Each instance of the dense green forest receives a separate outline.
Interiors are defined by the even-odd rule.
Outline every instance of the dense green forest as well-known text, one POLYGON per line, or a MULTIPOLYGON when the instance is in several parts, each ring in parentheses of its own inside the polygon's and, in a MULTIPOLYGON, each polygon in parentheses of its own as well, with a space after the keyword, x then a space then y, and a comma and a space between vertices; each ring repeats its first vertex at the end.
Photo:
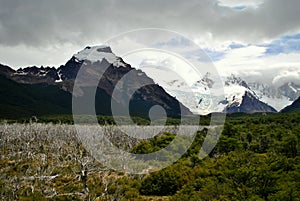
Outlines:
MULTIPOLYGON (((225 125, 222 135, 217 145, 209 157, 203 160, 198 159, 197 154, 205 135, 205 130, 198 133, 196 140, 193 145, 185 155, 175 164, 163 170, 147 176, 142 180, 139 193, 146 195, 170 195, 172 200, 300 200, 300 160, 299 153, 300 121, 299 114, 291 115, 276 115, 269 117, 256 117, 258 118, 241 117, 229 120, 225 125)), ((167 135, 153 141, 145 142, 137 147, 135 151, 151 151, 155 150, 157 145, 165 144, 162 142, 169 139, 167 135)))
MULTIPOLYGON (((5 200, 120 200, 237 200, 300 200, 300 113, 293 114, 265 114, 229 116, 217 145, 207 158, 201 160, 197 157, 208 128, 198 132, 192 145, 186 153, 174 164, 162 170, 145 175, 132 175, 120 173, 105 169, 96 161, 91 159, 88 164, 81 162, 90 155, 71 134, 73 130, 63 129, 67 125, 37 124, 23 124, 29 132, 33 132, 35 136, 43 134, 48 137, 34 137, 36 144, 39 140, 43 141, 35 146, 30 137, 23 136, 22 143, 12 137, 8 139, 4 136, 11 132, 8 128, 14 124, 3 123, 1 127, 1 152, 0 171, 1 179, 0 184, 1 190, 0 199, 5 200), (47 163, 42 163, 34 157, 25 159, 28 154, 27 148, 34 155, 47 155, 47 163), (53 146, 49 145, 58 137, 48 139, 50 133, 58 133, 60 141, 53 146), (85 166, 81 164, 86 164, 89 173, 85 179, 81 174, 85 166), (42 125, 40 132, 34 132, 36 125, 42 125), (23 180, 27 176, 32 179, 23 180), (66 134, 66 138, 60 137, 66 134), (62 143, 60 147, 54 148, 62 143)), ((167 146, 176 135, 170 133, 164 133, 149 140, 140 141, 130 151, 136 153, 150 153, 167 146)), ((22 135, 22 131, 15 130, 14 135, 22 135)), ((147 124, 147 120, 137 119, 142 124, 147 124)))

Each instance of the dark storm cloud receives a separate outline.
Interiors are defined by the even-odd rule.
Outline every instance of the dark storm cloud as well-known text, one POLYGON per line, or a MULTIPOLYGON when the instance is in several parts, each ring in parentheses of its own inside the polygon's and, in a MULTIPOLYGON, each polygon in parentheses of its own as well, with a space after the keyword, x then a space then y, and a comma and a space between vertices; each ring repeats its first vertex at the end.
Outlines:
POLYGON ((64 43, 71 43, 81 45, 94 40, 101 41, 121 32, 136 28, 151 27, 167 28, 173 30, 195 37, 201 37, 201 34, 211 32, 215 38, 223 40, 232 40, 257 41, 263 39, 268 39, 286 33, 299 31, 300 27, 300 16, 298 11, 300 6, 300 0, 267 0, 256 9, 251 8, 239 11, 226 7, 219 6, 217 0, 193 0, 189 1, 175 0, 153 0, 149 1, 135 0, 126 1, 124 0, 114 0, 110 1, 102 0, 89 0, 85 1, 75 0, 0 0, 0 45, 12 46, 23 44, 30 46, 57 45, 64 43))

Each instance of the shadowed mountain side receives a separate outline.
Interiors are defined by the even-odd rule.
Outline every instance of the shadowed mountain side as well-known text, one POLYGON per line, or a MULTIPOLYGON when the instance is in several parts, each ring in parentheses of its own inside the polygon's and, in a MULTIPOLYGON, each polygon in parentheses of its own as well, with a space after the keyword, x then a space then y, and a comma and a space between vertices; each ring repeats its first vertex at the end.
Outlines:
POLYGON ((280 112, 284 113, 288 113, 299 112, 300 110, 300 98, 299 98, 296 100, 290 105, 285 108, 280 112))

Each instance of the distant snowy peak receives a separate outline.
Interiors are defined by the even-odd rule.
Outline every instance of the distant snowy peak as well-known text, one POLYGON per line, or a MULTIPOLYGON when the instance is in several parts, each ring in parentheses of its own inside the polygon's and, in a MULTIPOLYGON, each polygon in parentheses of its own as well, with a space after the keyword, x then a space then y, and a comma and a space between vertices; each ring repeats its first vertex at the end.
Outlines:
POLYGON ((207 83, 206 81, 202 79, 198 81, 197 81, 191 85, 189 85, 183 80, 173 79, 175 80, 165 81, 161 84, 168 90, 180 91, 185 92, 189 92, 202 93, 206 94, 209 93, 209 89, 210 89, 212 85, 211 82, 207 83))
POLYGON ((224 111, 229 112, 227 113, 240 112, 276 112, 276 110, 261 100, 259 96, 250 88, 246 81, 232 74, 232 75, 226 78, 224 89, 226 99, 221 101, 218 103, 224 106, 225 106, 224 111))
POLYGON ((195 82, 192 86, 192 88, 196 89, 203 88, 204 88, 205 91, 207 91, 207 90, 212 88, 214 84, 214 82, 210 77, 210 73, 206 73, 202 78, 202 79, 195 82))
POLYGON ((75 59, 82 62, 83 61, 89 61, 93 63, 102 61, 105 59, 108 63, 112 64, 117 67, 123 67, 126 65, 120 57, 118 57, 114 54, 109 46, 94 46, 92 47, 88 46, 83 50, 74 55, 73 55, 75 59))
POLYGON ((256 82, 248 84, 255 92, 259 97, 261 101, 265 102, 277 109, 278 111, 290 104, 297 99, 300 95, 300 86, 292 82, 290 82, 286 83, 279 87, 272 85, 256 82))
POLYGON ((290 101, 295 101, 300 95, 300 86, 292 82, 289 82, 285 84, 280 87, 279 88, 279 92, 283 95, 289 98, 290 101))
POLYGON ((227 105, 226 110, 226 112, 230 113, 241 112, 249 113, 258 112, 277 112, 276 109, 275 109, 269 105, 261 101, 254 96, 253 95, 252 93, 249 93, 249 91, 246 91, 240 102, 235 102, 230 105, 227 105))
POLYGON ((208 73, 189 87, 187 84, 176 79, 163 83, 162 85, 166 90, 189 108, 193 112, 199 114, 207 114, 213 112, 275 112, 276 110, 270 106, 260 100, 256 93, 248 86, 247 82, 239 77, 232 75, 223 79, 224 81, 221 87, 224 87, 224 94, 216 93, 220 83, 215 82, 216 79, 212 78, 213 76, 208 73))
POLYGON ((201 78, 200 82, 204 83, 210 88, 212 88, 215 83, 211 77, 211 74, 210 73, 206 73, 202 79, 201 78))
POLYGON ((236 77, 236 76, 232 74, 232 75, 226 78, 224 89, 225 93, 225 96, 228 102, 240 105, 242 100, 243 100, 243 96, 247 93, 258 99, 260 99, 259 98, 253 90, 251 90, 246 81, 242 80, 240 77, 236 77))
POLYGON ((244 87, 248 89, 250 89, 247 83, 239 77, 237 77, 233 74, 231 74, 225 81, 225 86, 236 85, 238 85, 244 87))
POLYGON ((188 86, 183 80, 179 80, 175 79, 176 80, 166 81, 165 80, 165 84, 169 87, 173 89, 180 89, 188 87, 188 86))
POLYGON ((257 93, 259 97, 277 98, 281 98, 282 96, 278 90, 273 86, 271 86, 267 84, 255 82, 251 82, 253 83, 249 83, 248 86, 257 93))

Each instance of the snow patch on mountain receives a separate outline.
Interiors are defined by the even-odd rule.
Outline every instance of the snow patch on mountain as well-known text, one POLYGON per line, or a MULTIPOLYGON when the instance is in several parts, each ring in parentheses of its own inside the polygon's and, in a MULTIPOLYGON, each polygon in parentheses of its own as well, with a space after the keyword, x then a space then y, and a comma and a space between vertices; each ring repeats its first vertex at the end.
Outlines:
POLYGON ((229 86, 225 86, 224 90, 225 94, 225 99, 226 105, 231 106, 229 105, 235 104, 236 106, 240 106, 242 102, 243 98, 244 94, 245 96, 246 91, 250 91, 245 88, 245 87, 238 85, 233 85, 229 86))
MULTIPOLYGON (((250 88, 254 91, 260 100, 268 104, 273 107, 278 111, 289 105, 293 102, 291 97, 284 95, 280 89, 275 87, 276 86, 271 86, 267 84, 259 83, 255 82, 257 83, 252 82, 254 83, 249 83, 250 88)), ((295 92, 294 90, 291 91, 295 92)))
POLYGON ((98 62, 100 62, 104 59, 111 64, 112 64, 117 67, 121 67, 125 66, 125 64, 120 57, 118 57, 114 54, 109 46, 94 46, 92 47, 88 46, 83 50, 74 55, 75 59, 79 62, 80 61, 89 61, 93 63, 100 61, 98 62))
POLYGON ((28 72, 26 72, 18 70, 19 71, 17 71, 12 75, 24 76, 28 75, 28 72))
POLYGON ((64 81, 62 79, 62 75, 60 69, 57 73, 58 77, 58 79, 54 81, 57 83, 64 81))
POLYGON ((292 83, 289 82, 288 85, 290 88, 291 90, 292 88, 292 92, 293 90, 296 94, 297 93, 297 89, 294 88, 292 84, 292 83))

